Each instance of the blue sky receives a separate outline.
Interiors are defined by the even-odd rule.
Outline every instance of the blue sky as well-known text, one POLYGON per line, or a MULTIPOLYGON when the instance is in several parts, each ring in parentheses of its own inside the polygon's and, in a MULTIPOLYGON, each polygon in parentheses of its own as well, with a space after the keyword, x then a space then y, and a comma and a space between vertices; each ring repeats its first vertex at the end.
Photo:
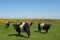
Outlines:
POLYGON ((35 18, 33 19, 38 18, 49 18, 56 19, 60 19, 60 0, 0 0, 0 18, 8 18, 12 19, 13 18, 14 19, 15 18, 19 19, 17 18, 21 19, 20 18, 26 19, 24 18, 35 18))

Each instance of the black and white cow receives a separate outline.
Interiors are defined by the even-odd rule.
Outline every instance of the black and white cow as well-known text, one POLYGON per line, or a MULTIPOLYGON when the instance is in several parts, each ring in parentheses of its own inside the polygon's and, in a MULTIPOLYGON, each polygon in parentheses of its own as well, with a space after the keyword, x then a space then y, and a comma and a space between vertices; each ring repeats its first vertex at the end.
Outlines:
POLYGON ((18 33, 18 37, 21 33, 22 32, 26 32, 28 36, 29 39, 30 35, 30 26, 32 25, 32 21, 30 24, 25 22, 21 22, 20 24, 14 24, 14 30, 15 28, 18 33))
POLYGON ((9 28, 10 24, 9 20, 8 22, 7 20, 5 28, 9 28))
POLYGON ((38 31, 42 32, 41 31, 42 29, 46 31, 46 34, 51 26, 51 24, 49 24, 39 23, 38 26, 38 31))

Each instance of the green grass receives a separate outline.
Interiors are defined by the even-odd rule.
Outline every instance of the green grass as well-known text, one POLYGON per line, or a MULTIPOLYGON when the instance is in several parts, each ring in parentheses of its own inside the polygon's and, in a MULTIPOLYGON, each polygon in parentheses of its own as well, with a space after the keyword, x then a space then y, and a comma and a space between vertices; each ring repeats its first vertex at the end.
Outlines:
MULTIPOLYGON (((5 24, 1 23, 0 24, 0 40, 60 40, 60 23, 56 22, 52 22, 51 24, 52 24, 51 28, 50 28, 48 33, 46 34, 37 32, 37 24, 39 23, 34 22, 30 29, 31 33, 31 34, 30 38, 26 38, 27 36, 28 35, 24 32, 21 33, 21 35, 24 35, 22 36, 19 36, 19 37, 13 34, 17 34, 18 33, 14 30, 16 29, 13 29, 12 23, 8 29, 4 28, 5 26, 5 24), (26 37, 22 37, 24 36, 25 36, 26 37)), ((42 32, 45 32, 43 29, 42 32)), ((48 23, 48 22, 47 21, 47 23, 48 23)))

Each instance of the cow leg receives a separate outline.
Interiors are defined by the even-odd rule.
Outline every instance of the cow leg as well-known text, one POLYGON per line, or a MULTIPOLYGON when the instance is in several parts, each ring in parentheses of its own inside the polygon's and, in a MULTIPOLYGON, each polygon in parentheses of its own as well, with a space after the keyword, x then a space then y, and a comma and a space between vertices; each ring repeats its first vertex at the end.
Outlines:
POLYGON ((30 28, 28 28, 25 30, 28 36, 29 39, 30 35, 30 28))
POLYGON ((30 31, 26 31, 26 32, 28 36, 29 39, 30 36, 30 31))
POLYGON ((41 29, 39 25, 38 28, 38 32, 41 32, 41 29))
POLYGON ((18 32, 18 36, 20 36, 21 32, 18 32))
POLYGON ((38 29, 38 32, 41 32, 41 29, 38 29))
POLYGON ((38 32, 41 32, 40 24, 38 24, 38 32))
POLYGON ((45 30, 47 34, 48 30, 48 29, 45 30))

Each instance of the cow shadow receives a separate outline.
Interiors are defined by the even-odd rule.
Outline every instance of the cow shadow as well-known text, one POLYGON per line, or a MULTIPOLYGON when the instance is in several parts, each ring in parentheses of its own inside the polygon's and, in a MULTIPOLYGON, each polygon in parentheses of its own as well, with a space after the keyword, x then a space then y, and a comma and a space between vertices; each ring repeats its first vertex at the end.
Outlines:
POLYGON ((18 36, 17 34, 11 34, 7 36, 15 36, 20 37, 29 38, 27 36, 21 35, 18 36))
POLYGON ((44 34, 48 34, 45 32, 40 32, 40 33, 44 34))
POLYGON ((35 32, 41 33, 44 34, 48 34, 46 32, 34 31, 35 32))

